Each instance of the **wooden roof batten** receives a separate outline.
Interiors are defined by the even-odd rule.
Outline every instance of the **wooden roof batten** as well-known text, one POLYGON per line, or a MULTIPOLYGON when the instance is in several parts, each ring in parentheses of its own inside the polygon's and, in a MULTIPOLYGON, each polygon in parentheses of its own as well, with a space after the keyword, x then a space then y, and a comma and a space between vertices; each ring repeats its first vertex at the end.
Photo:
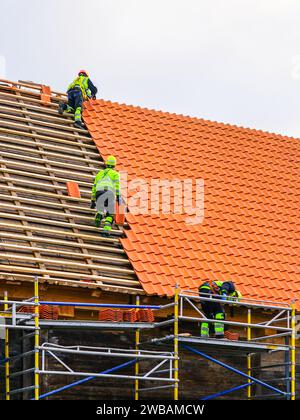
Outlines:
POLYGON ((94 213, 89 207, 91 181, 103 163, 98 151, 87 130, 76 130, 73 126, 72 115, 60 116, 57 112, 58 102, 67 95, 46 89, 47 95, 41 85, 30 82, 13 82, 6 80, 0 80, 0 200, 1 204, 0 219, 0 279, 5 281, 28 282, 37 274, 41 282, 69 287, 81 287, 130 294, 144 294, 143 289, 121 244, 122 230, 115 228, 109 238, 102 238, 93 223, 94 213), (81 193, 81 198, 68 197, 66 181, 74 181, 78 183, 81 193))

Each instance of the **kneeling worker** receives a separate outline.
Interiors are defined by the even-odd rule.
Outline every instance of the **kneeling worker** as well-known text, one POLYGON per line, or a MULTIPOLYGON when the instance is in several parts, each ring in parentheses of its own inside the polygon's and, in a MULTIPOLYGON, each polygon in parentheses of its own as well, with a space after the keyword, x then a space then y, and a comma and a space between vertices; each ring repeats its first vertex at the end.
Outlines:
POLYGON ((91 204, 90 206, 93 210, 96 206, 97 211, 95 221, 96 228, 100 226, 102 218, 105 217, 105 223, 103 228, 105 234, 109 234, 112 228, 115 212, 115 201, 121 204, 120 181, 120 174, 115 170, 116 162, 116 158, 113 156, 109 156, 105 163, 106 168, 99 171, 95 178, 92 190, 91 204))
MULTIPOLYGON (((211 282, 204 282, 199 288, 200 299, 203 294, 213 295, 219 295, 213 298, 223 300, 231 299, 234 300, 239 300, 242 296, 240 292, 236 289, 234 283, 231 281, 215 281, 211 282)), ((214 330, 216 338, 224 338, 224 324, 219 321, 225 320, 225 312, 222 304, 217 302, 211 302, 207 300, 201 301, 201 306, 205 316, 209 319, 214 319, 219 322, 214 322, 214 330)), ((210 323, 204 321, 201 324, 201 337, 205 338, 209 337, 210 323)))

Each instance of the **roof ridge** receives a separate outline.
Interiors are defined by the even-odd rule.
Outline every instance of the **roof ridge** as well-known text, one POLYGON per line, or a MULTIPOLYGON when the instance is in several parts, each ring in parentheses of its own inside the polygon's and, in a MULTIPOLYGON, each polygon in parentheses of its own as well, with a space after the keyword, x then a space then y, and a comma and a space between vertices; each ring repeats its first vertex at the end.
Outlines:
MULTIPOLYGON (((165 111, 160 109, 150 108, 143 106, 136 105, 118 102, 102 98, 101 99, 93 100, 93 102, 101 101, 106 104, 119 105, 117 106, 131 108, 136 111, 137 110, 159 113, 167 117, 171 117, 182 118, 186 121, 186 120, 190 120, 196 122, 202 122, 213 126, 217 125, 228 129, 229 128, 241 130, 246 131, 254 132, 261 135, 269 135, 278 137, 282 139, 295 140, 300 140, 300 137, 288 136, 283 134, 265 130, 253 128, 247 126, 237 125, 232 123, 219 121, 215 120, 211 120, 186 114, 182 114, 174 112, 165 111)), ((43 85, 43 83, 38 83, 31 81, 24 81, 20 80, 16 82, 5 79, 0 78, 0 83, 7 83, 15 85, 25 86, 26 84, 30 85, 31 84, 33 88, 38 87, 43 85)), ((57 95, 65 95, 65 93, 57 91, 51 91, 57 95)), ((51 86, 49 86, 51 89, 52 90, 51 86)))
POLYGON ((195 116, 185 114, 181 114, 174 112, 165 111, 160 109, 150 108, 143 106, 136 105, 132 104, 123 103, 116 101, 109 100, 109 99, 100 98, 92 102, 101 102, 105 104, 110 104, 116 106, 129 108, 135 111, 139 110, 142 111, 146 111, 152 113, 161 114, 166 117, 182 118, 184 121, 189 120, 193 122, 200 122, 211 125, 213 127, 216 125, 225 129, 231 128, 235 130, 249 131, 257 134, 269 136, 273 136, 278 137, 282 139, 295 140, 300 140, 300 137, 289 136, 283 134, 265 130, 253 128, 248 126, 244 126, 231 123, 214 120, 207 119, 195 116))

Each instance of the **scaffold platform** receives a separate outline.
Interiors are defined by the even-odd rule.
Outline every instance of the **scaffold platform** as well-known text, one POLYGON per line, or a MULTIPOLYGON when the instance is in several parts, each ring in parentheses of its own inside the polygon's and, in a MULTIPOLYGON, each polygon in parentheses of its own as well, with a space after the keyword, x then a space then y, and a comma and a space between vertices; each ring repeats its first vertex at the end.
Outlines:
MULTIPOLYGON (((268 353, 278 351, 289 351, 290 347, 287 345, 279 345, 268 343, 251 342, 247 341, 209 338, 203 338, 196 336, 180 336, 179 334, 178 339, 179 344, 193 344, 197 348, 201 348, 202 351, 206 351, 212 353, 218 353, 222 350, 226 351, 226 354, 233 354, 246 355, 250 353, 268 353)), ((171 335, 161 338, 153 339, 152 342, 156 344, 163 344, 168 343, 170 346, 174 340, 175 336, 171 335)))

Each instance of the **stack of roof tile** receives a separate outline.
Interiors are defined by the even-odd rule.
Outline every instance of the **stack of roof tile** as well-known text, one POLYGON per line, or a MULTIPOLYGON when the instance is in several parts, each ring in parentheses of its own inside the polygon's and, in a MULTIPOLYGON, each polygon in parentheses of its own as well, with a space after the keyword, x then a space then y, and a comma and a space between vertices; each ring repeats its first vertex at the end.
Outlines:
MULTIPOLYGON (((40 305, 39 308, 39 315, 40 319, 58 320, 58 306, 56 305, 40 305)), ((35 307, 31 305, 24 305, 18 309, 18 312, 27 313, 34 313, 35 309, 35 307)))
POLYGON ((39 311, 40 313, 40 318, 42 319, 46 319, 57 320, 58 318, 58 306, 54 305, 53 306, 45 305, 40 305, 39 311))
POLYGON ((186 224, 187 214, 160 214, 156 211, 137 212, 134 204, 127 201, 131 213, 126 216, 130 227, 122 243, 145 291, 149 294, 173 296, 176 283, 184 290, 189 289, 196 290, 201 283, 208 280, 233 280, 245 297, 283 301, 289 301, 298 297, 300 288, 299 263, 300 214, 299 209, 300 143, 299 139, 193 118, 134 107, 101 100, 87 102, 84 114, 84 120, 99 151, 104 159, 111 154, 117 155, 119 170, 128 172, 128 181, 140 178, 150 183, 153 178, 175 180, 193 179, 194 185, 192 196, 196 198, 195 179, 204 179, 205 205, 204 221, 196 225, 186 224))
POLYGON ((23 313, 34 313, 35 309, 35 307, 30 305, 23 305, 25 306, 20 306, 17 311, 23 313))
POLYGON ((140 322, 154 322, 154 317, 153 310, 151 309, 139 309, 137 312, 137 320, 140 322))
POLYGON ((232 332, 228 330, 229 331, 225 331, 224 335, 226 339, 234 341, 239 340, 239 334, 235 332, 232 332))
POLYGON ((108 308, 106 309, 101 309, 98 314, 98 317, 99 321, 110 322, 122 322, 123 320, 123 311, 118 309, 112 309, 108 308))
POLYGON ((137 311, 134 309, 130 309, 128 310, 124 310, 123 313, 123 320, 127 322, 136 322, 137 320, 137 311))

